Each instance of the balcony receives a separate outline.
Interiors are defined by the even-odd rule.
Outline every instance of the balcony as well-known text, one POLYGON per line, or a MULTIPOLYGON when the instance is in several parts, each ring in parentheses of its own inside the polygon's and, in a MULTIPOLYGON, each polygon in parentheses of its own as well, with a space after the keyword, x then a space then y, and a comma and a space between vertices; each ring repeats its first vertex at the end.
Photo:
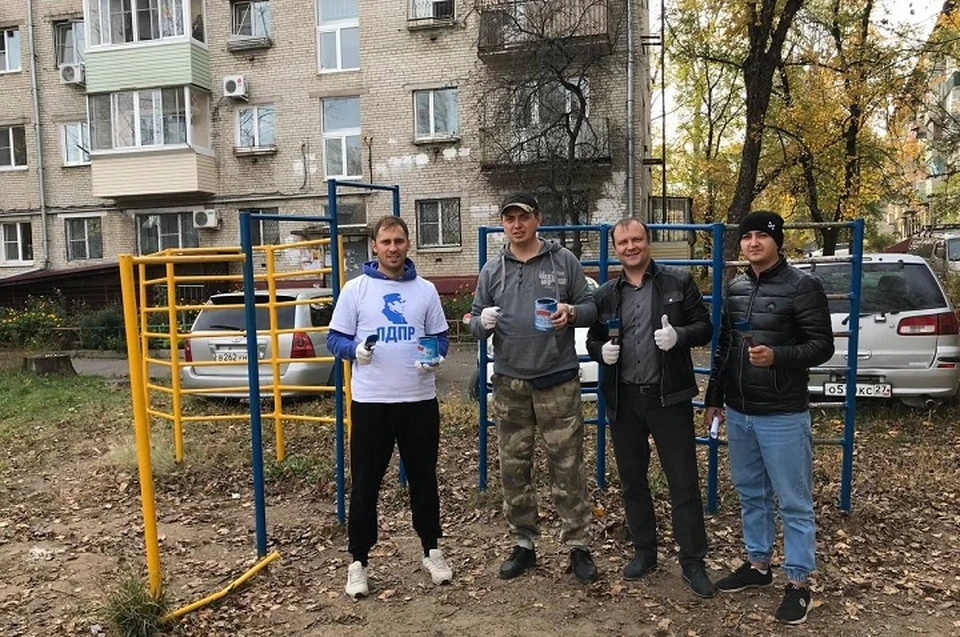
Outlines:
MULTIPOLYGON (((488 169, 503 167, 561 165, 569 161, 570 139, 565 127, 558 126, 547 129, 523 129, 505 130, 501 128, 481 129, 481 168, 488 169)), ((583 122, 575 143, 573 162, 579 164, 602 164, 610 161, 610 128, 608 118, 592 118, 583 122)))
POLYGON ((483 60, 489 62, 502 58, 514 59, 517 54, 528 55, 532 52, 556 50, 558 41, 567 47, 588 49, 597 48, 602 52, 608 51, 611 43, 611 25, 609 0, 529 0, 525 2, 504 2, 500 0, 491 0, 480 8, 480 25, 478 45, 478 56, 483 60))
POLYGON ((409 30, 414 30, 438 27, 445 27, 453 25, 455 21, 455 0, 408 0, 408 10, 407 25, 409 30))
POLYGON ((120 152, 115 151, 100 153, 94 153, 91 158, 92 194, 97 197, 108 198, 143 197, 158 195, 199 194, 215 194, 217 180, 215 160, 213 156, 201 153, 188 146, 178 146, 155 149, 120 152))
POLYGON ((94 94, 161 86, 184 85, 195 85, 210 91, 212 87, 209 51, 199 43, 186 40, 174 40, 150 45, 133 45, 91 49, 86 52, 86 88, 88 94, 94 94))

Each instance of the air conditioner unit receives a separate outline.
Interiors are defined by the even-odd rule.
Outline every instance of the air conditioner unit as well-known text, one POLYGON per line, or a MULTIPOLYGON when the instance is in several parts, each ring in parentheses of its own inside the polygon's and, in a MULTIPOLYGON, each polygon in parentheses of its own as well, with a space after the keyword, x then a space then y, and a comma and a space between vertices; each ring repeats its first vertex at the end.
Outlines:
POLYGON ((60 79, 60 84, 70 84, 83 85, 85 82, 85 68, 83 63, 74 63, 70 64, 62 64, 59 69, 60 79))
POLYGON ((249 87, 243 75, 228 75, 223 77, 223 93, 225 97, 229 97, 237 99, 247 99, 249 87))
POLYGON ((219 216, 217 210, 213 209, 193 210, 193 224, 194 228, 219 228, 219 216))

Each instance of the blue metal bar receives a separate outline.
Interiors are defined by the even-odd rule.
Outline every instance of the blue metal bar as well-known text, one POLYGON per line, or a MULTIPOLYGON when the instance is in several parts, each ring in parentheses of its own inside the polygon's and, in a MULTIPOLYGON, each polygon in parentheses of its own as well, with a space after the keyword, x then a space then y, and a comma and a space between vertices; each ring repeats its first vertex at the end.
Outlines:
MULTIPOLYGON (((335 182, 336 186, 356 188, 372 190, 389 191, 398 192, 399 187, 395 185, 388 185, 342 180, 331 179, 327 182, 335 182)), ((334 188, 334 196, 336 193, 336 188, 334 188)), ((328 188, 328 194, 330 192, 328 188)))
MULTIPOLYGON (((338 521, 342 524, 346 522, 345 489, 345 441, 346 435, 344 423, 345 414, 343 376, 343 359, 338 357, 334 362, 334 370, 335 434, 336 511, 338 521)), ((328 206, 330 230, 331 282, 335 308, 339 296, 341 284, 339 277, 339 254, 337 216, 337 192, 338 182, 334 179, 329 179, 327 184, 328 190, 328 206)))
POLYGON ((258 558, 264 558, 267 554, 267 546, 264 478, 261 421, 261 405, 259 375, 259 352, 257 336, 256 307, 250 216, 248 212, 240 212, 240 225, 241 247, 245 257, 242 266, 242 273, 244 292, 244 310, 247 352, 248 379, 250 404, 251 454, 253 478, 256 541, 258 558))
POLYGON ((851 501, 856 405, 856 391, 860 322, 859 318, 860 314, 861 281, 862 273, 862 248, 864 232, 864 221, 861 217, 853 222, 851 277, 850 304, 850 325, 848 341, 848 351, 846 377, 846 391, 845 404, 842 466, 841 477, 840 508, 844 511, 851 511, 851 501), (852 326, 856 319, 856 327, 852 326))
MULTIPOLYGON (((595 471, 597 484, 602 489, 606 489, 606 422, 605 401, 600 389, 604 371, 602 363, 598 363, 598 380, 596 406, 597 410, 596 425, 596 466, 595 471)), ((610 226, 605 224, 601 227, 600 234, 599 254, 600 268, 600 284, 604 283, 607 279, 608 273, 609 244, 610 226)))
MULTIPOLYGON (((479 444, 478 463, 478 487, 480 491, 485 491, 487 487, 488 425, 487 382, 486 374, 488 361, 487 356, 486 339, 478 339, 478 357, 477 394, 479 409, 479 417, 478 440, 479 444)), ((488 229, 480 226, 478 242, 478 257, 479 261, 478 272, 482 269, 485 263, 487 254, 487 235, 488 229)))
MULTIPOLYGON (((713 332, 711 344, 711 358, 717 350, 720 332, 723 300, 724 246, 724 224, 715 222, 712 226, 713 237, 712 242, 712 260, 711 273, 712 277, 711 294, 711 300, 717 300, 711 303, 711 320, 713 327, 713 332)), ((707 513, 714 514, 718 509, 718 451, 720 442, 717 437, 709 436, 706 441, 708 448, 707 490, 707 513)))

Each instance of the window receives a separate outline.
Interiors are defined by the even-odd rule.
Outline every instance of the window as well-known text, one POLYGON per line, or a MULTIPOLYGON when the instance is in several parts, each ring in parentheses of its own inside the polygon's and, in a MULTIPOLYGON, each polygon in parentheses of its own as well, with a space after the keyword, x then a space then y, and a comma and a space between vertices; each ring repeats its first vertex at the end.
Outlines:
POLYGON ((80 63, 84 61, 85 45, 85 33, 83 21, 68 21, 55 24, 56 64, 58 68, 63 65, 80 63))
POLYGON ((161 250, 168 249, 199 247, 199 242, 196 230, 193 226, 192 212, 146 215, 136 215, 136 222, 138 233, 138 250, 141 255, 157 252, 161 250))
POLYGON ((22 126, 13 126, 11 127, 0 127, 0 170, 27 167, 27 157, 25 133, 25 128, 22 126))
POLYGON ((65 229, 67 245, 67 261, 79 260, 98 259, 103 258, 101 217, 90 217, 88 218, 69 218, 65 220, 65 229))
POLYGON ((232 35, 244 37, 262 38, 271 36, 271 9, 270 2, 266 0, 245 0, 232 3, 232 35))
POLYGON ((238 109, 237 142, 237 148, 266 148, 275 146, 275 108, 271 105, 263 105, 243 108, 238 109))
MULTIPOLYGON (((89 43, 94 46, 104 44, 115 44, 146 41, 174 37, 181 37, 185 35, 185 8, 190 6, 189 0, 88 0, 89 43)), ((203 0, 193 0, 193 31, 195 37, 198 17, 200 37, 195 39, 203 40, 203 0)))
MULTIPOLYGON (((571 118, 578 117, 580 110, 580 103, 577 95, 558 82, 552 82, 541 85, 519 87, 516 92, 515 117, 517 126, 522 129, 544 129, 559 123, 566 123, 568 114, 571 118)), ((583 78, 579 83, 572 79, 570 83, 578 83, 585 97, 589 94, 587 80, 583 78)))
POLYGON ((191 87, 181 88, 154 89, 89 96, 90 136, 94 150, 189 144, 206 148, 210 145, 209 94, 191 87), (186 107, 188 95, 190 108, 186 107))
POLYGON ((322 119, 324 143, 324 174, 328 177, 362 177, 361 154, 360 108, 360 97, 325 99, 322 103, 322 119))
POLYGON ((320 72, 356 69, 360 68, 359 51, 359 28, 357 0, 317 0, 317 16, 318 24, 317 31, 318 63, 320 72))
POLYGON ((416 202, 417 220, 417 244, 419 248, 443 247, 459 247, 461 243, 460 208, 460 198, 455 198, 421 200, 416 202))
POLYGON ((23 262, 29 262, 33 260, 33 239, 31 222, 17 222, 15 223, 5 223, 1 225, 3 244, 2 262, 6 263, 23 262))
POLYGON ((454 17, 454 0, 410 0, 409 20, 452 20, 454 17))
POLYGON ((458 135, 458 92, 456 88, 414 91, 415 123, 415 139, 446 138, 458 135))
MULTIPOLYGON (((251 241, 252 245, 276 245, 280 243, 280 224, 279 220, 273 219, 251 219, 251 241)), ((278 210, 275 208, 264 208, 260 209, 245 209, 238 211, 242 212, 266 214, 277 214, 278 210)))
POLYGON ((90 146, 88 124, 84 121, 72 122, 63 124, 62 128, 63 132, 63 161, 64 165, 84 165, 89 163, 89 152, 90 146))
POLYGON ((0 30, 0 73, 11 71, 19 71, 21 67, 21 55, 19 30, 16 28, 0 30))
MULTIPOLYGON (((537 195, 541 206, 542 216, 541 226, 557 226, 586 225, 589 221, 588 199, 585 193, 574 191, 572 192, 544 192, 537 195)), ((570 247, 583 241, 582 232, 554 231, 552 232, 540 232, 540 237, 556 239, 566 247, 570 247)))

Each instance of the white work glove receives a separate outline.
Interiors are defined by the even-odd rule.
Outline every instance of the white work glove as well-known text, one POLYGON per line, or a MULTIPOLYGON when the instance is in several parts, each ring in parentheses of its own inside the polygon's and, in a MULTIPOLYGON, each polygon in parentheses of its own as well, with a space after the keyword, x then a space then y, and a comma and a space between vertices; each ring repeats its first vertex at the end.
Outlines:
POLYGON ((414 367, 415 367, 422 372, 428 372, 433 373, 442 364, 445 359, 443 356, 439 356, 434 363, 425 363, 418 360, 414 362, 414 367))
POLYGON ((601 350, 601 356, 604 363, 608 365, 612 365, 616 364, 619 358, 620 350, 620 345, 611 340, 602 345, 601 350))
POLYGON ((678 335, 675 329, 669 322, 667 315, 665 313, 662 318, 662 328, 654 331, 654 339, 657 346, 663 351, 668 351, 676 345, 678 340, 678 335))
POLYGON ((366 365, 371 362, 373 355, 373 347, 368 349, 365 344, 365 341, 358 344, 356 351, 356 360, 359 365, 366 365))
POLYGON ((500 307, 496 306, 492 306, 483 309, 481 312, 480 317, 481 326, 487 330, 492 330, 496 326, 497 322, 501 315, 500 307))

